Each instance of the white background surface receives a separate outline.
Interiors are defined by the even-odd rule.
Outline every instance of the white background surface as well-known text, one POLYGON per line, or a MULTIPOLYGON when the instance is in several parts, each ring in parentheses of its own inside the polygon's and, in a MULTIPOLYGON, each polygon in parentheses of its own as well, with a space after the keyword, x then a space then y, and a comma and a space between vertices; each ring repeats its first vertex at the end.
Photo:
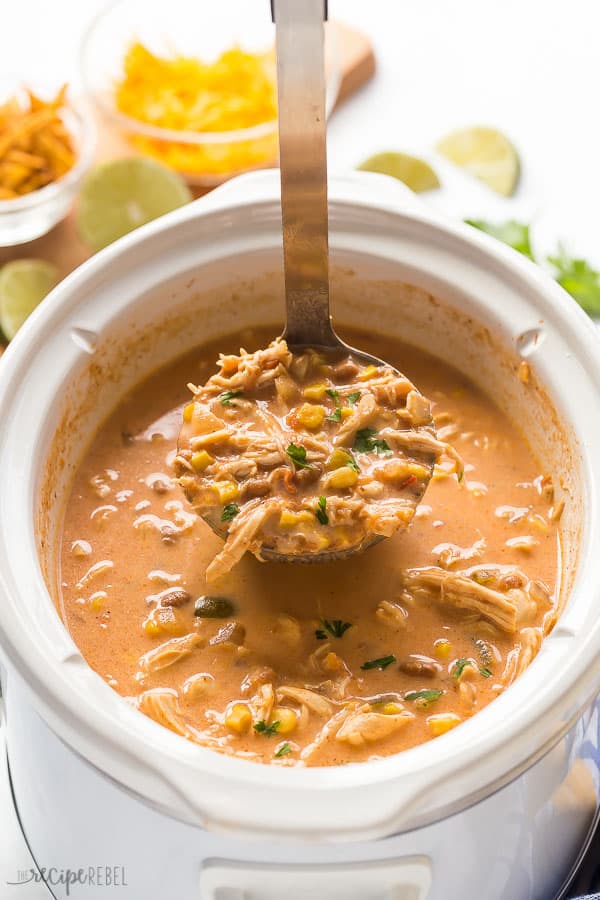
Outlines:
MULTIPOLYGON (((331 170, 351 169, 366 155, 384 149, 401 149, 431 158, 445 185, 442 193, 427 200, 458 216, 521 217, 535 222, 534 237, 540 251, 552 250, 557 237, 565 238, 570 248, 600 263, 598 220, 600 216, 600 118, 598 114, 600 9, 599 0, 330 0, 331 15, 358 26, 371 35, 379 65, 375 79, 332 117, 329 134, 329 158, 331 170), (468 124, 489 124, 506 131, 520 151, 524 173, 517 197, 507 202, 496 197, 431 154, 435 140, 449 130, 468 124)), ((77 77, 77 47, 82 30, 101 3, 91 0, 0 0, 0 82, 9 72, 36 83, 48 81, 49 87, 77 77)), ((26 862, 17 846, 10 845, 0 778, 0 897, 4 900, 35 900, 48 896, 43 888, 7 887, 6 882, 26 862)), ((196 0, 205 5, 208 20, 213 0, 196 0)))
MULTIPOLYGON (((437 138, 449 130, 467 124, 488 124, 501 128, 513 139, 522 156, 524 176, 516 199, 502 201, 435 159, 447 190, 430 201, 459 216, 487 215, 499 219, 514 215, 533 220, 540 250, 552 249, 556 236, 566 238, 571 248, 600 263, 600 247, 597 240, 600 199, 600 121, 597 98, 600 81, 600 3, 596 0, 330 0, 330 15, 359 26, 371 36, 379 63, 376 78, 331 119, 329 138, 330 169, 353 168, 364 156, 381 149, 402 149, 428 156, 437 138)), ((3 10, 1 30, 0 76, 12 71, 26 78, 56 82, 76 77, 78 40, 91 15, 102 6, 101 0, 0 0, 3 10)), ((218 0, 197 0, 197 6, 205 6, 207 19, 218 0)), ((249 0, 261 13, 268 0, 249 0)), ((169 0, 146 0, 152 6, 169 0)))

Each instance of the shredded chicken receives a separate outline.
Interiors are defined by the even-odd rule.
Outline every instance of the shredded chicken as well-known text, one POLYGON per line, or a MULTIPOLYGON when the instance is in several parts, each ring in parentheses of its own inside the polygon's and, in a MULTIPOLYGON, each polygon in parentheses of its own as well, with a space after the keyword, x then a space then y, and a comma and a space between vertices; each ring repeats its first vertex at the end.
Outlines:
POLYGON ((502 566, 477 566, 464 570, 451 572, 435 566, 404 570, 403 577, 405 588, 417 598, 422 595, 456 607, 471 610, 490 620, 504 631, 512 634, 531 615, 531 606, 536 604, 525 589, 529 582, 526 576, 514 567, 502 566))
POLYGON ((193 733, 186 723, 179 708, 177 692, 171 689, 157 688, 143 692, 140 696, 138 702, 138 707, 141 711, 160 724, 180 735, 192 739, 193 733))
POLYGON ((323 716, 330 716, 333 710, 332 704, 323 696, 313 691, 301 688, 284 685, 277 688, 276 693, 277 701, 290 700, 306 707, 318 715, 323 716))
POLYGON ((195 647, 199 646, 203 641, 199 634, 193 633, 183 637, 173 638, 163 643, 157 647, 149 651, 140 658, 139 664, 143 673, 152 673, 171 666, 189 656, 195 647))
POLYGON ((207 580, 214 581, 226 574, 248 550, 260 558, 263 549, 290 557, 343 552, 365 546, 378 536, 390 536, 408 526, 432 474, 434 464, 443 454, 452 456, 457 473, 463 473, 458 455, 446 444, 436 439, 429 403, 406 378, 388 366, 367 366, 350 356, 345 359, 310 350, 294 355, 280 338, 263 350, 219 357, 220 370, 202 386, 191 385, 194 401, 185 407, 175 464, 180 484, 193 508, 227 538, 223 549, 207 569, 207 580))
POLYGON ((405 726, 415 718, 414 714, 404 709, 394 714, 384 714, 373 711, 368 703, 348 716, 336 733, 336 741, 346 742, 354 746, 359 746, 381 740, 393 734, 405 726))

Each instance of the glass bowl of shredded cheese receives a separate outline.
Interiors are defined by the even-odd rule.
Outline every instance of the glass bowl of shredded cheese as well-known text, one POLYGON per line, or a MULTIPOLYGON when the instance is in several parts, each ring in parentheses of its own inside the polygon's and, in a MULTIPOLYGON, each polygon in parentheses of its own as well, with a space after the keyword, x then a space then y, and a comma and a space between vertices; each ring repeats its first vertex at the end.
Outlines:
POLYGON ((95 128, 89 116, 69 99, 66 85, 55 91, 30 86, 8 77, 0 83, 0 247, 14 246, 28 242, 45 234, 69 213, 83 177, 91 163, 95 145, 95 128))
MULTIPOLYGON (((135 152, 150 156, 182 174, 190 184, 210 187, 244 171, 276 165, 278 153, 276 77, 274 34, 268 0, 220 0, 216 3, 199 0, 173 0, 160 5, 142 0, 118 0, 98 15, 83 38, 80 60, 84 87, 105 120, 125 136, 135 152)), ((331 111, 337 96, 340 72, 334 26, 328 25, 326 44, 327 88, 327 110, 331 111)))

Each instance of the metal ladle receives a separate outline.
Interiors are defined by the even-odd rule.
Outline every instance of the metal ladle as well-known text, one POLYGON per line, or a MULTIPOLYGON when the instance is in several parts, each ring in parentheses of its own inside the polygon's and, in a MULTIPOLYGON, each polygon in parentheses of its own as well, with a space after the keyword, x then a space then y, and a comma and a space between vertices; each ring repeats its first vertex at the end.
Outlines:
MULTIPOLYGON (((326 138, 324 24, 327 17, 327 0, 272 0, 271 4, 276 33, 279 134, 286 317, 283 336, 293 353, 309 347, 350 354, 363 365, 390 365, 379 358, 349 346, 338 337, 331 323, 329 300, 329 254, 326 138)), ((262 549, 263 558, 299 562, 323 562, 350 556, 381 540, 381 536, 374 535, 360 545, 342 550, 296 555, 284 555, 267 548, 262 549)))

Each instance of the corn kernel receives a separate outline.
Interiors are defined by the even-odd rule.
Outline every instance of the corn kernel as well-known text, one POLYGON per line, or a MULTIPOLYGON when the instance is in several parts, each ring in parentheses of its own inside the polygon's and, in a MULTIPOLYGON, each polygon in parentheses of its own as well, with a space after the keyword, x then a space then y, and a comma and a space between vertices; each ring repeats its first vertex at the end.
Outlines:
POLYGON ((195 404, 192 402, 186 405, 183 410, 183 420, 185 424, 190 424, 192 420, 194 409, 195 404))
POLYGON ((342 548, 350 543, 350 541, 348 533, 348 529, 344 526, 335 526, 336 543, 338 548, 342 548))
POLYGON ((307 510, 303 510, 296 512, 289 510, 283 510, 280 515, 279 526, 292 528, 304 522, 314 523, 314 514, 307 510))
POLYGON ((374 365, 369 365, 362 370, 357 376, 357 380, 361 381, 365 381, 373 378, 378 371, 378 367, 374 365))
POLYGON ((352 460, 351 454, 348 451, 341 448, 338 448, 334 450, 329 459, 326 466, 328 470, 334 470, 348 465, 352 460))
POLYGON ((396 715, 402 712, 403 710, 402 706, 394 702, 388 702, 381 705, 380 709, 378 711, 385 715, 396 715))
POLYGON ((353 414, 353 412, 352 408, 348 407, 342 407, 340 411, 340 413, 342 421, 346 419, 353 414))
POLYGON ((434 650, 435 654, 438 659, 448 659, 452 648, 451 642, 445 639, 439 639, 434 642, 434 650))
POLYGON ((328 537, 323 534, 315 534, 311 536, 311 547, 314 552, 320 552, 326 549, 330 546, 330 541, 328 537))
POLYGON ((333 470, 327 477, 326 487, 332 489, 345 489, 356 485, 358 478, 358 474, 352 469, 346 466, 333 470))
POLYGON ((297 724, 297 715, 292 709, 284 707, 275 707, 272 712, 271 719, 274 723, 276 721, 280 723, 277 729, 277 734, 288 734, 294 730, 297 724))
POLYGON ((214 458, 205 450, 200 450, 192 455, 191 459, 191 463, 196 472, 203 472, 210 464, 214 462, 214 458))
POLYGON ((296 413, 296 419, 301 426, 310 429, 318 429, 322 424, 325 417, 325 411, 323 406, 304 403, 296 413))
POLYGON ((243 734, 249 729, 252 722, 252 716, 249 708, 246 704, 240 703, 234 703, 228 709, 225 716, 224 722, 227 728, 239 734, 243 734))
POLYGON ((105 602, 109 595, 104 591, 97 591, 91 595, 89 600, 91 609, 96 612, 100 611, 104 605, 105 602))
POLYGON ((231 502, 237 498, 239 494, 239 490, 237 484, 231 481, 224 481, 220 482, 217 482, 212 486, 219 496, 220 502, 225 505, 231 502))
POLYGON ((427 725, 434 736, 442 735, 458 725, 462 721, 459 715, 451 713, 441 713, 432 715, 427 718, 427 725))
POLYGON ((151 618, 147 618, 143 624, 143 629, 149 637, 157 637, 160 633, 160 628, 157 622, 151 618))
POLYGON ((315 401, 323 399, 325 396, 328 385, 323 382, 321 383, 315 383, 304 388, 303 393, 304 397, 308 400, 315 400, 315 401))
POLYGON ((323 658, 322 665, 323 669, 328 672, 338 672, 343 670, 344 666, 341 659, 335 652, 331 651, 323 658))
POLYGON ((156 607, 145 620, 142 626, 146 634, 150 637, 155 637, 166 633, 173 636, 182 636, 188 632, 188 628, 182 614, 172 607, 156 607))

